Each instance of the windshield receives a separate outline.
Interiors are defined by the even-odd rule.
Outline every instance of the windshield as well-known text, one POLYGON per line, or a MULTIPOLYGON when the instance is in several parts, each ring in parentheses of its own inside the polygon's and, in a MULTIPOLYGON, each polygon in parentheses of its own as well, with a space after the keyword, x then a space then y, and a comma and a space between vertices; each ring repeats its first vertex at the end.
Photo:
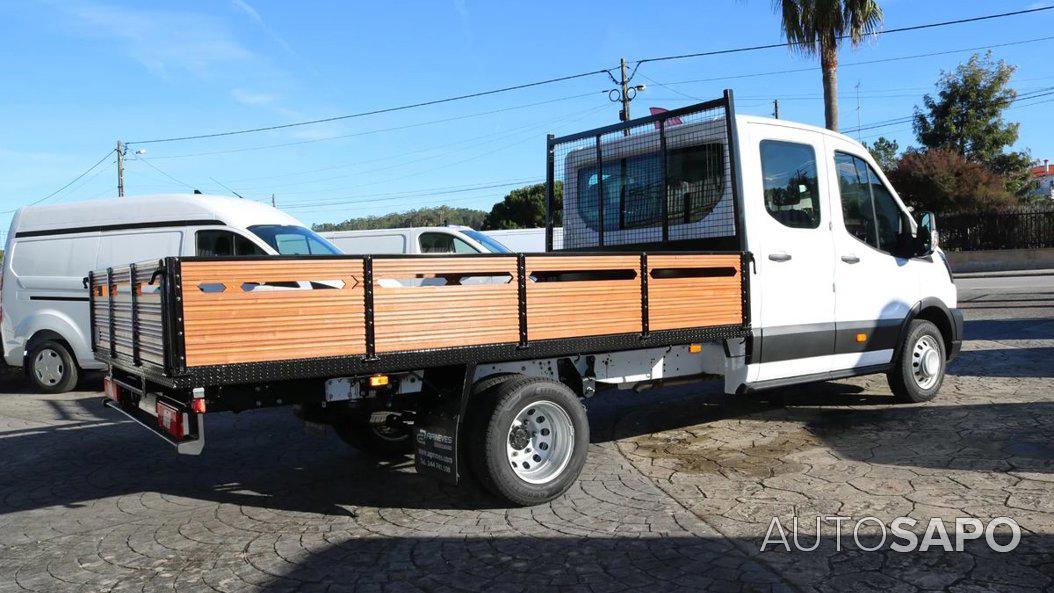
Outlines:
POLYGON ((511 250, 498 241, 487 235, 481 232, 473 230, 462 230, 463 233, 483 245, 489 252, 496 253, 511 253, 511 250))
POLYGON ((263 240, 281 255, 322 255, 341 254, 340 250, 320 236, 307 228, 293 225, 254 225, 247 229, 263 240))

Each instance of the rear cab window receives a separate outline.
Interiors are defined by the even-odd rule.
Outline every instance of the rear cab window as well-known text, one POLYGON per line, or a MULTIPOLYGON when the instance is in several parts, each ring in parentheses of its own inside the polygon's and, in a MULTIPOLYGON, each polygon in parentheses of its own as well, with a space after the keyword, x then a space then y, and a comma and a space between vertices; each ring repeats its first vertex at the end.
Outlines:
POLYGON ((819 227, 821 216, 818 183, 816 150, 811 145, 778 140, 763 140, 760 144, 760 151, 765 207, 770 216, 788 228, 814 229, 819 227))

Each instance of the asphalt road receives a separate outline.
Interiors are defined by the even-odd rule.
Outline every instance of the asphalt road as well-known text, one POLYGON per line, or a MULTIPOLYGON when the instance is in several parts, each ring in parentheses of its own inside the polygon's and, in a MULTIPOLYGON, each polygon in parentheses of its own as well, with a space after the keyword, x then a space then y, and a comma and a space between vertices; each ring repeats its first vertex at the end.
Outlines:
MULTIPOLYGON (((1054 278, 962 281, 960 288, 967 319, 967 341, 937 401, 917 406, 893 405, 881 375, 741 398, 724 397, 714 383, 633 394, 604 394, 588 401, 593 440, 584 476, 565 496, 545 506, 511 510, 472 487, 445 487, 415 475, 408 460, 381 464, 348 448, 331 434, 316 434, 283 409, 208 417, 208 445, 202 457, 178 457, 158 440, 100 405, 96 377, 79 392, 50 397, 27 393, 19 375, 0 376, 0 591, 231 591, 570 591, 588 593, 631 591, 880 591, 1022 592, 1054 589, 1054 278), (962 552, 895 553, 887 543, 873 553, 838 545, 826 526, 815 551, 759 551, 773 516, 784 522, 830 515, 919 518, 1012 517, 1023 529, 1018 549, 999 555, 972 541, 962 552)), ((876 542, 879 533, 864 528, 863 541, 876 542)))

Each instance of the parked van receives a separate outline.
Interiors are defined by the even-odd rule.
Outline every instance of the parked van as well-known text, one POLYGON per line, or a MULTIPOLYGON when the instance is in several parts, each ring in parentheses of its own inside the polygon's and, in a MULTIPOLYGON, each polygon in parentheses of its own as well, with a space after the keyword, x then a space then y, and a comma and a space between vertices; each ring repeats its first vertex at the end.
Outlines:
POLYGON ((84 282, 85 272, 134 261, 156 260, 168 256, 219 256, 339 254, 339 250, 294 218, 268 205, 242 199, 200 195, 164 195, 88 201, 68 204, 21 208, 13 216, 6 245, 0 306, 0 332, 6 364, 23 367, 35 388, 52 393, 71 390, 76 384, 81 370, 105 368, 93 355, 89 338, 89 300, 84 282))
MULTIPOLYGON (((538 253, 546 251, 546 228, 536 228, 508 229, 480 231, 484 234, 500 242, 513 252, 520 253, 538 253)), ((563 227, 553 227, 553 250, 559 250, 563 248, 563 227)))
POLYGON ((394 254, 509 253, 509 249, 499 241, 467 226, 452 226, 446 226, 324 232, 320 234, 347 254, 394 254))

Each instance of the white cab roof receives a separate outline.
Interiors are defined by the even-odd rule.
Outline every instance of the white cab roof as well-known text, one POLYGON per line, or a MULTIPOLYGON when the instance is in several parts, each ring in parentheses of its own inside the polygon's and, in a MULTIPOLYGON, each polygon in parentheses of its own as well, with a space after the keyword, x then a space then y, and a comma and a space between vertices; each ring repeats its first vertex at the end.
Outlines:
POLYGON ((218 220, 229 226, 240 228, 261 224, 278 224, 303 226, 300 221, 268 205, 249 200, 224 196, 193 194, 166 194, 83 201, 67 204, 26 207, 19 209, 15 216, 18 231, 27 231, 159 222, 188 221, 189 225, 195 221, 218 220))

